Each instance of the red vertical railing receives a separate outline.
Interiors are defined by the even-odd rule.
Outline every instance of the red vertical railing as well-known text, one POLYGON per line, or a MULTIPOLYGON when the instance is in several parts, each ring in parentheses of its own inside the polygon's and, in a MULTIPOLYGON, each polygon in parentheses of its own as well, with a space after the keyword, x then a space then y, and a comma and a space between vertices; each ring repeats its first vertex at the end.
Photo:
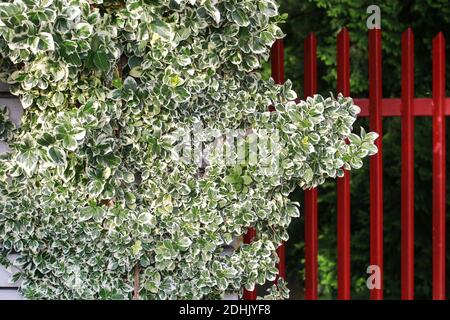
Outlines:
MULTIPOLYGON (((273 44, 271 52, 271 59, 272 77, 276 83, 280 84, 284 83, 284 47, 283 40, 279 39, 273 44)), ((279 259, 278 268, 279 272, 277 278, 280 277, 284 279, 286 277, 285 256, 285 244, 284 242, 277 248, 277 252, 279 259)), ((256 231, 254 228, 250 228, 244 237, 244 243, 251 243, 256 235, 256 231)), ((250 291, 244 289, 244 300, 255 300, 257 297, 256 290, 250 291)), ((274 111, 274 107, 270 107, 270 111, 274 111)))
MULTIPOLYGON (((256 236, 256 231, 254 228, 250 228, 244 236, 244 240, 243 238, 244 243, 248 244, 252 242, 256 236)), ((257 297, 256 288, 254 290, 250 291, 244 289, 243 298, 246 300, 256 300, 257 297)))
MULTIPOLYGON (((362 108, 360 116, 369 116, 370 130, 378 133, 379 137, 375 143, 378 148, 378 153, 370 158, 370 264, 379 267, 381 288, 370 289, 370 299, 383 299, 383 199, 382 116, 401 116, 402 125, 401 208, 401 298, 405 300, 414 300, 414 116, 433 116, 433 263, 433 299, 445 299, 445 264, 446 216, 445 135, 445 116, 450 114, 450 99, 445 97, 445 39, 441 32, 433 40, 433 98, 414 98, 414 36, 410 27, 402 34, 402 99, 394 98, 382 99, 382 52, 381 29, 369 30, 369 99, 355 99, 355 103, 362 108)), ((345 300, 350 299, 351 286, 350 253, 350 174, 346 171, 344 177, 337 179, 338 286, 338 299, 345 300)), ((305 192, 305 299, 310 300, 318 299, 318 231, 317 188, 305 192)), ((348 31, 344 28, 337 36, 337 91, 346 96, 350 96, 350 39, 348 31)), ((304 41, 304 94, 306 98, 317 92, 317 40, 312 32, 304 41)), ((272 49, 272 76, 277 84, 284 83, 284 60, 283 41, 277 40, 272 49)), ((283 243, 276 249, 279 257, 279 277, 285 278, 285 244, 283 243)), ((255 229, 250 229, 244 237, 244 243, 251 243, 256 234, 255 229)), ((256 291, 244 291, 244 299, 256 299, 256 291)))
POLYGON ((370 298, 376 300, 383 299, 383 187, 382 140, 382 95, 381 34, 381 29, 373 29, 369 31, 369 90, 370 130, 379 133, 379 137, 375 142, 378 148, 378 153, 370 158, 370 264, 379 267, 380 273, 380 288, 372 288, 370 294, 370 298))
POLYGON ((445 269, 446 213, 445 208, 446 204, 445 197, 446 188, 445 169, 446 156, 445 151, 445 116, 444 112, 445 86, 445 40, 443 34, 439 33, 433 40, 433 58, 432 62, 433 66, 433 81, 432 85, 433 97, 433 186, 433 214, 432 218, 433 232, 433 299, 445 299, 445 269))
MULTIPOLYGON (((314 300, 318 298, 318 265, 317 261, 318 257, 318 251, 317 214, 317 189, 315 188, 310 190, 305 190, 305 275, 305 298, 308 300, 314 300)), ((317 41, 314 33, 311 33, 304 41, 304 92, 305 98, 314 95, 317 90, 317 70, 316 51, 317 41)))
POLYGON ((414 299, 414 118, 413 114, 414 84, 414 38, 412 30, 410 28, 402 34, 402 167, 401 190, 401 298, 405 300, 410 300, 414 299))
POLYGON ((277 84, 283 84, 284 82, 284 46, 283 41, 284 40, 280 39, 273 44, 271 51, 271 65, 272 77, 277 84))
MULTIPOLYGON (((350 172, 345 170, 343 177, 337 179, 337 234, 338 256, 338 299, 342 300, 346 300, 350 299, 351 278, 350 277, 350 172)), ((348 30, 344 28, 339 34, 337 40, 337 91, 345 96, 350 96, 350 54, 349 56, 350 42, 348 30)))
MULTIPOLYGON (((284 47, 283 40, 279 39, 274 44, 272 47, 271 56, 271 61, 272 77, 277 84, 284 84, 284 47)), ((278 268, 279 274, 278 272, 278 277, 285 279, 286 275, 285 260, 285 243, 283 242, 277 249, 277 253, 279 258, 278 268)), ((271 108, 271 112, 275 109, 271 108)))

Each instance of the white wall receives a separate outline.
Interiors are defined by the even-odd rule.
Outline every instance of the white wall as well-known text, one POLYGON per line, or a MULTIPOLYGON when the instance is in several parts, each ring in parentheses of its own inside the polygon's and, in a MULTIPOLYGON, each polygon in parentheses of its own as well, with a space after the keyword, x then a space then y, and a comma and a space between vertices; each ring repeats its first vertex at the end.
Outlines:
MULTIPOLYGON (((7 270, 2 266, 0 266, 0 300, 22 299, 22 298, 17 290, 19 283, 10 283, 10 278, 12 274, 16 271, 14 268, 11 270, 7 270)), ((0 84, 0 105, 8 107, 10 113, 10 117, 13 122, 17 125, 19 125, 23 112, 21 105, 18 99, 12 96, 8 92, 8 88, 5 84, 0 84)), ((0 141, 0 153, 8 152, 8 148, 7 144, 0 141)), ((12 255, 8 258, 12 261, 18 256, 16 255, 12 255)))

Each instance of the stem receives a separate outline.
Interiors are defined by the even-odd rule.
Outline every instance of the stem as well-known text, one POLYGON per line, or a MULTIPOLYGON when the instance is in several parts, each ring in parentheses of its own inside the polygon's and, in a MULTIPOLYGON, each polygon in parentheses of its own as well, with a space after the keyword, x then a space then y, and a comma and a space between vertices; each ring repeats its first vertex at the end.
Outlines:
POLYGON ((140 271, 139 262, 134 268, 134 287, 133 296, 133 300, 139 300, 139 291, 140 283, 139 285, 140 280, 139 275, 140 271))

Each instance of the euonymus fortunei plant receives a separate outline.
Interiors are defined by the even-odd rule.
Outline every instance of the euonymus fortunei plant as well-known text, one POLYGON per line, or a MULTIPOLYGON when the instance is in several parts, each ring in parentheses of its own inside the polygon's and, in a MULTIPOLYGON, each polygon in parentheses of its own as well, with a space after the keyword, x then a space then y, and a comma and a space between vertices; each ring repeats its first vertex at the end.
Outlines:
MULTIPOLYGON (((289 237, 286 231, 292 218, 299 216, 298 204, 290 201, 287 196, 295 187, 310 188, 319 185, 328 177, 342 176, 344 169, 361 168, 363 158, 376 152, 376 133, 350 133, 359 109, 350 98, 341 96, 325 98, 318 95, 299 102, 288 80, 283 86, 262 78, 256 71, 268 57, 271 45, 283 35, 278 25, 281 20, 274 0, 138 0, 116 1, 88 0, 13 0, 0 3, 0 81, 9 83, 11 92, 19 97, 25 111, 20 126, 12 125, 6 107, 0 107, 0 137, 11 149, 0 158, 0 243, 4 265, 12 251, 20 254, 14 263, 22 280, 20 289, 26 298, 90 299, 98 298, 184 299, 221 298, 228 292, 240 292, 276 278, 277 246, 289 237), (263 166, 262 161, 251 161, 248 153, 233 165, 221 160, 217 152, 211 152, 211 162, 202 158, 190 162, 174 157, 174 146, 198 124, 216 134, 214 139, 199 139, 206 145, 216 144, 224 131, 241 132, 245 138, 243 145, 251 145, 251 139, 259 139, 277 151, 276 163, 263 166), (251 227, 258 229, 254 243, 242 245, 230 254, 224 254, 224 247, 251 227), (271 105, 276 112, 267 111, 271 105)), ((268 291, 267 298, 285 298, 288 292, 281 280, 268 291)), ((219 145, 230 151, 232 147, 229 137, 219 145)))

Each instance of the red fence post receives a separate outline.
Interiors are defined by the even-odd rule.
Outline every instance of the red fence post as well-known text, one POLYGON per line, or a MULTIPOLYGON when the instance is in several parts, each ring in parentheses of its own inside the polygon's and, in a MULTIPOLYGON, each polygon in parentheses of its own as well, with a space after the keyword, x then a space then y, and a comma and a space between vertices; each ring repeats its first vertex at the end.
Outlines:
POLYGON ((382 70, 381 58, 382 56, 381 47, 381 29, 371 29, 369 33, 369 89, 370 129, 378 133, 379 137, 375 142, 378 148, 378 153, 370 158, 370 264, 379 267, 380 273, 380 288, 372 288, 370 294, 371 299, 378 300, 383 299, 383 182, 382 145, 382 70))
MULTIPOLYGON (((343 300, 349 300, 351 288, 350 259, 350 172, 345 169, 343 178, 338 178, 337 183, 337 234, 338 256, 338 299, 343 300)), ((343 28, 338 35, 337 40, 337 90, 345 96, 350 96, 350 54, 349 56, 350 43, 349 34, 346 28, 343 28)))
MULTIPOLYGON (((305 298, 308 300, 314 300, 318 298, 318 265, 317 261, 318 257, 318 244, 317 221, 317 189, 315 188, 309 190, 305 190, 305 298)), ((304 91, 305 97, 314 95, 317 90, 317 70, 316 51, 317 41, 314 33, 310 33, 304 41, 304 91)))
POLYGON ((272 77, 277 84, 283 84, 284 82, 284 44, 282 39, 277 39, 279 40, 276 40, 272 47, 271 52, 271 65, 272 77))
MULTIPOLYGON (((446 203, 445 194, 446 190, 445 115, 450 115, 450 99, 445 97, 445 38, 441 32, 433 40, 433 99, 414 98, 414 36, 410 27, 402 35, 402 98, 382 99, 382 72, 381 29, 369 30, 369 99, 355 99, 355 103, 362 107, 362 116, 369 116, 371 130, 377 132, 379 136, 375 143, 380 151, 370 159, 370 264, 378 267, 380 271, 380 287, 371 289, 370 298, 376 300, 383 299, 383 174, 382 151, 382 116, 402 116, 402 205, 401 220, 402 232, 401 245, 402 299, 410 300, 414 299, 414 116, 433 116, 433 299, 445 299, 445 277, 446 203)), ((338 179, 338 299, 350 299, 350 174, 346 171, 344 177, 338 179)), ((317 188, 305 191, 305 299, 310 300, 318 299, 318 279, 317 188)), ((350 94, 349 39, 348 31, 344 28, 339 34, 337 40, 337 90, 346 96, 350 94)), ((317 92, 317 41, 314 33, 310 33, 304 42, 304 88, 305 98, 317 92)), ((282 40, 277 40, 272 49, 272 76, 277 84, 284 83, 284 49, 282 40)), ((285 278, 285 244, 283 243, 276 249, 280 260, 278 265, 279 277, 285 278)), ((251 243, 256 235, 255 229, 249 229, 244 238, 244 243, 251 243)), ((244 290, 244 298, 250 300, 256 299, 256 290, 250 291, 244 290)))
POLYGON ((413 114, 414 98, 414 36, 410 27, 402 35, 402 168, 401 191, 401 298, 404 300, 414 300, 414 118, 413 114))
MULTIPOLYGON (((248 244, 252 242, 256 236, 256 231, 254 228, 250 228, 244 236, 244 240, 243 238, 244 243, 248 244)), ((246 300, 256 300, 257 297, 256 288, 254 290, 250 291, 244 289, 243 298, 246 300)))
POLYGON ((445 100, 445 40, 443 34, 439 33, 433 40, 433 81, 432 85, 434 109, 433 110, 433 215, 432 219, 433 231, 433 299, 440 300, 445 299, 445 261, 446 257, 445 253, 446 231, 446 202, 445 198, 446 194, 446 180, 445 173, 446 161, 445 122, 444 106, 445 100))
MULTIPOLYGON (((282 39, 278 39, 272 46, 271 55, 271 61, 272 77, 277 84, 284 84, 284 44, 282 39)), ((283 241, 277 249, 277 253, 279 258, 278 268, 279 272, 276 281, 277 283, 278 277, 285 279, 286 275, 285 258, 285 244, 283 241)), ((273 109, 270 110, 273 111, 273 109)))

